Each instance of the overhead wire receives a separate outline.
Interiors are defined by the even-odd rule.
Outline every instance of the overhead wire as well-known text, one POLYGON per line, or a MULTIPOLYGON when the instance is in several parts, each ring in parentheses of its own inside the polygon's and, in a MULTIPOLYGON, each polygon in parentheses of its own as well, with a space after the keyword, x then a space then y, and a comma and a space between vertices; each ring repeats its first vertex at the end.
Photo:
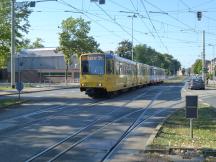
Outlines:
MULTIPOLYGON (((165 14, 168 16, 181 24, 189 28, 189 29, 193 29, 196 33, 197 32, 196 29, 195 29, 187 24, 181 21, 175 17, 170 15, 171 14, 165 14)), ((166 12, 157 6, 153 4, 147 0, 142 0, 144 1, 153 7, 157 9, 162 12, 166 12)))
POLYGON ((130 0, 130 1, 132 5, 135 9, 137 12, 137 10, 133 2, 131 1, 133 0, 130 0))
MULTIPOLYGON (((101 27, 114 35, 119 38, 120 37, 122 37, 122 35, 120 35, 113 31, 107 28, 107 27, 100 23, 96 21, 94 20, 96 19, 91 18, 89 15, 97 16, 92 14, 92 13, 81 10, 75 7, 68 3, 63 0, 59 0, 57 1, 61 1, 61 3, 69 7, 70 7, 75 10, 74 12, 78 11, 81 12, 82 12, 82 14, 92 21, 94 22, 101 27)), ((169 24, 165 22, 153 19, 150 20, 155 21, 157 21, 161 23, 165 23, 164 24, 172 26, 178 28, 182 29, 182 27, 173 25, 171 24, 169 24)), ((183 25, 189 28, 190 27, 191 30, 189 31, 198 32, 196 31, 192 28, 190 26, 186 25, 183 25)), ((130 9, 129 9, 123 6, 120 6, 128 10, 132 10, 130 9)), ((108 18, 112 18, 111 21, 113 21, 113 18, 111 16, 108 18)), ((136 29, 136 32, 140 32, 141 34, 141 31, 137 31, 136 29)), ((144 18, 149 19, 146 17, 141 17, 144 18)), ((152 34, 154 33, 150 32, 148 32, 152 34)), ((115 3, 119 5, 118 3, 114 2, 115 3)), ((128 27, 123 27, 126 28, 130 28, 128 27)), ((168 39, 172 39, 170 38, 165 38, 168 39)), ((216 33, 212 33, 210 34, 214 34, 216 33)), ((132 34, 129 34, 129 31, 128 34, 130 35, 132 34)), ((206 32, 207 34, 209 33, 207 32, 206 32)), ((115 21, 117 22, 116 19, 115 21)), ((111 1, 113 0, 109 0, 111 1)), ((169 16, 171 16, 170 14, 169 16)), ((201 31, 197 31, 199 32, 201 31)), ((144 34, 146 34, 145 32, 144 34)), ((147 2, 148 4, 148 1, 147 2)))
POLYGON ((140 1, 141 3, 146 12, 146 13, 151 24, 156 33, 156 35, 157 35, 159 39, 161 44, 165 47, 166 51, 169 53, 169 51, 167 47, 164 43, 159 35, 157 30, 154 25, 148 12, 146 6, 145 6, 143 1, 141 0, 140 1))
POLYGON ((204 5, 212 2, 216 0, 208 0, 206 1, 201 3, 193 7, 193 8, 197 8, 204 5))
MULTIPOLYGON (((178 26, 177 26, 170 24, 157 20, 153 19, 152 21, 158 21, 158 22, 166 24, 177 28, 182 29, 182 27, 178 26)), ((115 5, 117 5, 123 8, 131 11, 131 9, 125 7, 115 2, 114 1, 115 5)), ((173 39, 168 37, 167 37, 163 37, 167 39, 173 39)), ((147 18, 142 16, 142 18, 144 18, 149 19, 147 18)), ((191 31, 195 32, 194 31, 194 30, 191 29, 191 31)), ((184 29, 182 31, 186 30, 188 29, 184 29)), ((183 40, 178 40, 181 41, 185 41, 183 40)), ((114 2, 112 0, 109 1, 114 2)), ((149 33, 154 34, 152 32, 149 33)), ((140 31, 135 31, 138 32, 140 31)), ((188 43, 187 41, 186 43, 188 43)), ((142 33, 142 32, 141 31, 141 33, 142 33)), ((145 32, 145 34, 146 34, 146 33, 145 32)))
MULTIPOLYGON (((154 35, 146 24, 143 20, 142 18, 144 18, 142 16, 138 14, 139 17, 141 21, 149 32, 151 34, 154 39, 155 39, 155 36, 154 35)), ((134 11, 130 9, 126 7, 125 7, 122 5, 112 0, 109 1, 117 6, 122 8, 131 12, 132 12, 134 11)))
MULTIPOLYGON (((101 5, 96 4, 96 6, 102 10, 110 19, 114 22, 126 33, 131 36, 132 36, 131 33, 130 33, 121 26, 123 25, 120 24, 114 19, 101 7, 99 6, 101 5)), ((135 38, 134 38, 137 42, 142 43, 140 41, 135 38)))
POLYGON ((74 9, 83 13, 83 15, 87 17, 89 19, 103 28, 114 35, 119 38, 120 37, 122 36, 115 33, 114 32, 109 30, 107 27, 100 23, 96 21, 87 15, 86 13, 79 9, 66 2, 63 0, 58 0, 59 3, 60 1, 65 5, 74 9))
MULTIPOLYGON (((91 14, 91 15, 95 15, 97 18, 101 18, 103 20, 114 23, 113 21, 110 21, 110 19, 107 19, 100 16, 96 14, 92 13, 91 14)), ((149 33, 144 32, 134 29, 134 32, 141 33, 141 34, 145 34, 145 35, 149 33)), ((130 27, 122 25, 124 28, 131 29, 130 27)), ((89 13, 89 14, 91 13, 87 12, 85 13, 89 13)), ((122 32, 124 32, 123 30, 122 32)))
POLYGON ((183 0, 180 0, 180 1, 184 6, 188 8, 189 11, 191 11, 191 10, 190 6, 186 4, 183 0))

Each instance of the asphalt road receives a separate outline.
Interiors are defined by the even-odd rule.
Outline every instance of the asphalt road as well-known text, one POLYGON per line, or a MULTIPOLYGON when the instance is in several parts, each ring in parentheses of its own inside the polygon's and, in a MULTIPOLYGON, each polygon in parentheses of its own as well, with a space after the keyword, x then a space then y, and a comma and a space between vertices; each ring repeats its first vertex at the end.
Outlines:
POLYGON ((208 104, 216 108, 216 99, 215 101, 216 95, 216 87, 208 86, 206 86, 205 90, 192 90, 188 89, 187 82, 183 88, 183 91, 182 96, 191 95, 197 95, 199 100, 199 102, 207 103, 208 104))
POLYGON ((23 98, 32 100, 20 106, 15 106, 12 108, 1 110, 0 117, 0 161, 4 162, 43 161, 59 161, 63 162, 72 161, 81 162, 110 161, 114 162, 121 161, 136 161, 140 159, 147 143, 151 140, 152 134, 155 133, 155 128, 168 116, 173 112, 184 106, 184 102, 181 97, 181 89, 183 85, 179 84, 173 84, 171 85, 154 86, 142 88, 122 94, 110 99, 94 99, 90 98, 83 93, 79 92, 79 89, 65 89, 52 91, 40 92, 29 94, 23 94, 23 98))

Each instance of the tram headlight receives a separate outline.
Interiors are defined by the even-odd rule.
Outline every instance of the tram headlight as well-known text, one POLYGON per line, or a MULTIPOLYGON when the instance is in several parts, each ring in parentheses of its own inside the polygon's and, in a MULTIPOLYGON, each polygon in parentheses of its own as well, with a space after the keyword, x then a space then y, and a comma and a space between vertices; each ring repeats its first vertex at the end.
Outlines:
POLYGON ((102 83, 99 83, 98 86, 101 87, 102 87, 102 83))
POLYGON ((83 87, 86 85, 83 83, 80 85, 83 87))

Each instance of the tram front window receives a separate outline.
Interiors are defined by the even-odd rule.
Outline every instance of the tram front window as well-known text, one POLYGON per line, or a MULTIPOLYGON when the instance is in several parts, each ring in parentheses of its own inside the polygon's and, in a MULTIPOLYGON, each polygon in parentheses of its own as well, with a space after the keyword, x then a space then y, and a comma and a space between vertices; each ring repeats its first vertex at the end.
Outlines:
POLYGON ((104 60, 104 56, 102 55, 85 55, 81 57, 81 62, 82 74, 93 75, 103 75, 105 70, 104 67, 105 63, 104 60))

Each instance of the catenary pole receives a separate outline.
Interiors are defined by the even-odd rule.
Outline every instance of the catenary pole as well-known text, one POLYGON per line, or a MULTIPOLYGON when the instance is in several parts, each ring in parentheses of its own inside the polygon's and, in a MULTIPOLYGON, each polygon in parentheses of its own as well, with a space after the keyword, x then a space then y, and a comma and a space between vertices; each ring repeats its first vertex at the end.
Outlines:
POLYGON ((15 88, 15 1, 17 0, 11 0, 11 87, 14 88, 15 88))
POLYGON ((206 68, 205 63, 205 30, 203 30, 203 46, 202 59, 202 78, 205 84, 205 72, 206 68))

